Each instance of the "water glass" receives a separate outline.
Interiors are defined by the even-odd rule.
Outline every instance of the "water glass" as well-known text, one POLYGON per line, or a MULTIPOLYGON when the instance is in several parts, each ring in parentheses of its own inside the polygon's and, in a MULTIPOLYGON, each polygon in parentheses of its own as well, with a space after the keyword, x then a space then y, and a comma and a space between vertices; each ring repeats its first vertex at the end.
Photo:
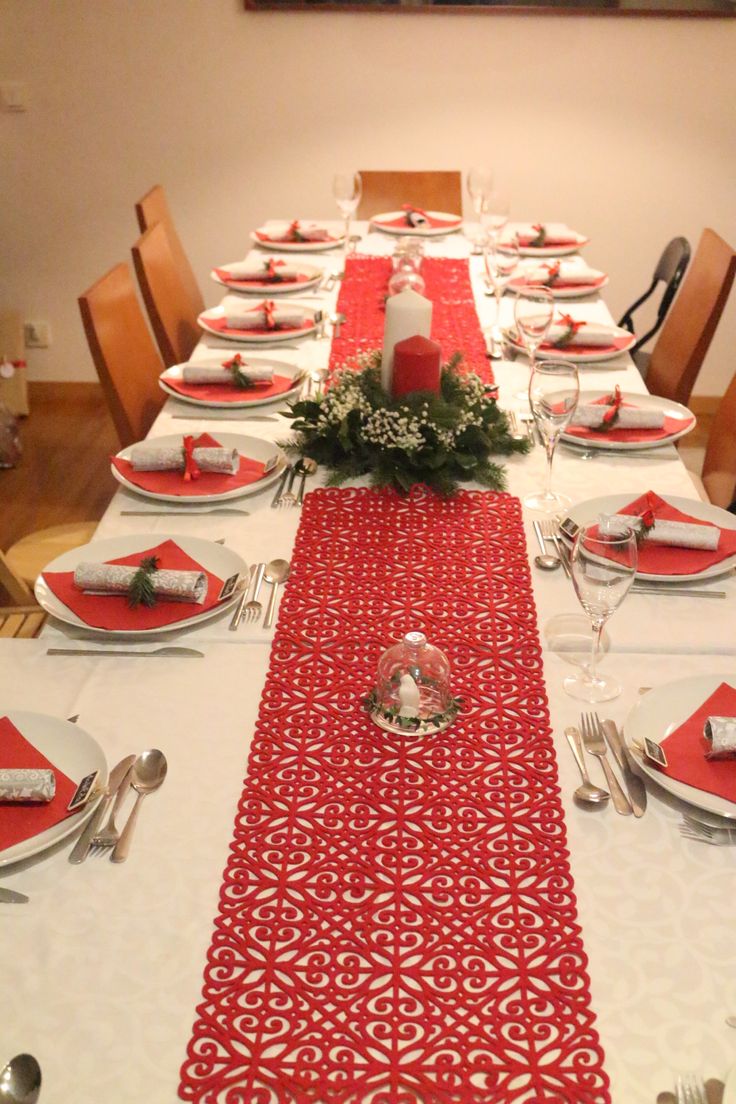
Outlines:
POLYGON ((536 427, 546 450, 547 464, 547 475, 545 488, 524 498, 524 506, 547 513, 555 513, 571 504, 570 497, 552 491, 552 466, 555 449, 561 434, 569 423, 577 407, 579 396, 579 380, 577 366, 563 361, 542 361, 535 364, 531 374, 529 386, 529 403, 536 427))
MULTIPOLYGON (((529 358, 532 373, 536 362, 536 352, 546 336, 553 318, 554 308, 554 298, 547 287, 531 285, 518 293, 514 306, 514 317, 518 341, 522 344, 529 358)), ((527 390, 517 393, 517 397, 526 399, 527 390)))
POLYGON ((472 203, 474 212, 480 217, 485 209, 489 198, 493 191, 493 173, 489 168, 481 166, 474 166, 467 172, 466 184, 472 203))
POLYGON ((576 699, 592 703, 604 702, 619 696, 622 690, 620 683, 611 677, 599 675, 598 666, 601 633, 606 622, 626 597, 634 581, 638 559, 638 551, 635 532, 628 528, 622 533, 618 528, 615 535, 606 533, 605 518, 581 527, 576 535, 571 557, 572 580, 577 596, 591 623, 593 633, 590 664, 564 680, 563 685, 566 692, 576 699))
POLYGON ((484 276, 487 292, 494 295, 496 303, 495 323, 491 331, 494 354, 498 348, 498 356, 503 345, 503 336, 500 325, 501 309, 501 300, 504 293, 517 268, 519 256, 519 250, 518 239, 510 240, 508 250, 504 253, 492 249, 487 241, 483 250, 484 264, 484 276))
POLYGON ((358 208, 362 195, 362 179, 360 173, 354 172, 338 172, 333 176, 332 190, 333 196, 342 214, 345 223, 344 234, 344 253, 346 257, 350 247, 350 220, 358 208))

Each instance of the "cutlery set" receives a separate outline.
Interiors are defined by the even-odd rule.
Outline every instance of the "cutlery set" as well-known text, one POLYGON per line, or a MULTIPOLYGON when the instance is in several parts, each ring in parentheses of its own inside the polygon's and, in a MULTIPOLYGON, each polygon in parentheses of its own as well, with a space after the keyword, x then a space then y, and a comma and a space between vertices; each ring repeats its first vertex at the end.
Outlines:
POLYGON ((258 600, 261 586, 264 580, 271 588, 262 627, 266 629, 272 627, 278 588, 286 582, 290 573, 290 562, 280 559, 275 559, 267 563, 259 563, 251 568, 249 585, 244 591, 229 625, 230 631, 236 631, 241 623, 257 623, 263 612, 262 603, 258 600))
POLYGON ((307 458, 302 458, 292 465, 287 465, 284 470, 271 503, 272 508, 278 508, 300 507, 303 502, 307 477, 315 472, 317 466, 315 462, 307 458), (299 478, 298 491, 294 492, 293 488, 297 478, 299 478))
POLYGON ((613 721, 607 720, 602 722, 596 713, 581 714, 580 728, 570 727, 565 730, 565 734, 582 777, 582 784, 576 789, 574 796, 579 802, 604 805, 610 798, 617 813, 624 816, 633 814, 637 818, 643 816, 647 806, 647 792, 643 782, 634 769, 634 762, 619 730, 613 721), (604 789, 592 783, 586 768, 584 751, 599 760, 609 789, 604 789), (607 749, 611 751, 624 783, 623 788, 608 759, 607 749))
POLYGON ((109 855, 111 862, 124 862, 127 858, 143 797, 155 791, 162 785, 167 773, 167 761, 162 752, 156 749, 145 751, 137 756, 131 754, 120 761, 111 772, 99 803, 86 825, 69 856, 69 863, 80 864, 90 855, 109 855), (122 830, 118 831, 114 821, 131 788, 136 794, 135 803, 122 830))

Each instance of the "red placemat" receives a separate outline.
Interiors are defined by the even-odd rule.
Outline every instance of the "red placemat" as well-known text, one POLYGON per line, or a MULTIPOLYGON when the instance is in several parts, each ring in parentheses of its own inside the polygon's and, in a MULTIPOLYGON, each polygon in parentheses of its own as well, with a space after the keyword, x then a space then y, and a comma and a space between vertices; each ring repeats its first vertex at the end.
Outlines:
MULTIPOLYGON (((638 573, 669 575, 694 574, 705 570, 736 554, 736 530, 715 526, 721 533, 718 548, 712 551, 668 546, 645 540, 638 547, 638 573)), ((714 528, 713 523, 691 516, 681 511, 653 492, 647 492, 627 505, 618 509, 617 514, 640 516, 649 509, 653 511, 655 518, 714 528)))
POLYGON ((243 389, 227 384, 187 384, 180 380, 165 376, 164 381, 169 388, 183 395, 205 402, 228 402, 237 403, 261 401, 286 393, 294 386, 294 379, 274 374, 271 384, 256 384, 251 388, 243 389))
POLYGON ((88 625, 113 631, 142 631, 176 623, 212 609, 216 605, 224 580, 206 570, 186 553, 172 540, 166 540, 155 547, 106 561, 113 564, 139 565, 145 556, 158 556, 160 569, 191 570, 204 571, 208 581, 207 595, 203 603, 160 601, 153 607, 138 606, 134 609, 129 608, 126 595, 103 596, 84 593, 73 585, 74 572, 43 572, 43 578, 59 600, 88 625))
POLYGON ((683 724, 661 741, 668 760, 668 766, 659 768, 661 772, 677 780, 730 801, 736 803, 736 760, 705 760, 704 755, 711 747, 704 735, 704 724, 709 716, 736 716, 736 689, 724 682, 683 724))
POLYGON ((0 852, 35 836, 76 813, 68 813, 67 807, 80 780, 73 782, 26 739, 8 717, 1 717, 0 722, 0 766, 5 769, 51 769, 55 772, 56 788, 54 798, 46 804, 0 804, 0 852))
POLYGON ((184 1101, 437 1103, 604 1104, 610 1100, 593 1014, 566 846, 520 505, 511 495, 464 491, 445 501, 416 487, 408 498, 369 490, 317 490, 307 496, 282 604, 205 972, 204 989, 178 1092, 184 1101), (447 653, 464 710, 452 727, 433 737, 393 737, 376 727, 359 704, 374 682, 381 651, 410 629, 420 629, 447 653))
MULTIPOLYGON (((421 271, 426 287, 424 294, 433 304, 431 338, 441 345, 443 364, 459 351, 463 353, 463 369, 473 371, 486 382, 493 383, 493 376, 487 355, 485 342, 475 307, 467 260, 440 258, 423 258, 421 271)), ((342 366, 360 354, 382 349, 385 320, 385 299, 392 266, 389 258, 353 256, 346 259, 346 271, 338 298, 337 310, 347 316, 338 336, 333 339, 329 365, 331 370, 342 366)))
MULTIPOLYGON (((185 482, 182 471, 136 471, 130 461, 117 456, 111 456, 111 463, 127 481, 147 491, 190 498, 206 495, 220 494, 256 482, 263 477, 264 463, 241 455, 239 470, 233 475, 206 471, 202 471, 198 479, 185 482)), ((220 442, 208 434, 202 434, 194 439, 194 447, 220 447, 220 442)))

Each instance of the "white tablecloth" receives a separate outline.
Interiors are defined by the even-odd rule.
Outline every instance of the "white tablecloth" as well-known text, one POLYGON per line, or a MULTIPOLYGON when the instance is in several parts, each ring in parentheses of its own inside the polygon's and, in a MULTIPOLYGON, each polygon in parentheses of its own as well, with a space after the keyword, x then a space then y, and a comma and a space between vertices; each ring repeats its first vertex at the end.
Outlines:
MULTIPOLYGON (((228 615, 177 638, 204 651, 203 659, 50 658, 45 649, 78 636, 56 621, 37 641, 0 644, 0 699, 3 711, 24 708, 65 717, 79 712, 79 724, 97 737, 111 765, 129 751, 159 746, 169 758, 169 775, 161 792, 145 801, 129 861, 117 866, 95 858, 78 867, 67 864, 69 845, 19 867, 0 869, 0 883, 31 895, 28 906, 0 905, 0 966, 5 1002, 0 1024, 0 1056, 30 1050, 44 1070, 43 1104, 172 1103, 199 993, 213 916, 268 658, 270 634, 257 627, 228 632, 228 615)), ((570 797, 579 779, 562 732, 579 719, 579 710, 560 685, 576 656, 555 653, 582 617, 570 584, 561 574, 533 573, 579 914, 590 965, 592 995, 615 1104, 652 1104, 658 1091, 673 1086, 675 1070, 693 1068, 722 1078, 736 1057, 736 1033, 724 1023, 736 1010, 736 942, 730 908, 736 889, 732 850, 682 840, 676 830, 680 811, 653 786, 645 818, 620 818, 611 807, 592 812, 576 806, 570 797)), ((631 596, 610 622, 605 665, 624 682, 624 694, 601 712, 622 722, 642 684, 657 685, 690 674, 736 675, 733 605, 736 583, 730 576, 711 585, 729 592, 726 602, 631 596)), ((120 510, 159 508, 121 490, 100 525, 99 536, 144 532, 222 537, 249 562, 290 556, 300 512, 270 510, 272 491, 236 500, 249 517, 122 518, 120 510)), ((561 452, 555 461, 555 484, 577 500, 605 493, 651 490, 696 498, 692 483, 673 450, 671 460, 598 459, 587 463, 561 452)), ((507 463, 510 491, 520 495, 542 484, 545 460, 540 448, 507 463)), ((624 362, 615 368, 582 370, 582 385, 644 390, 635 369, 624 362)), ((193 409, 172 400, 157 420, 151 436, 202 429, 218 430, 218 420, 181 421, 172 414, 193 409)), ((526 382, 524 361, 495 367, 503 403, 519 406, 511 396, 526 382)), ((284 438, 287 422, 227 422, 230 429, 273 440, 284 438)), ((304 348, 277 353, 302 365, 326 363, 329 344, 310 341, 304 348)), ((428 247, 437 254, 464 255, 468 246, 459 235, 428 247)), ((373 233, 364 245, 371 252, 389 252, 394 241, 373 233)), ((575 306, 592 318, 610 318, 602 301, 575 306)), ((478 308, 486 325, 494 318, 494 304, 479 291, 478 308)), ((530 559, 538 552, 528 530, 530 559)))

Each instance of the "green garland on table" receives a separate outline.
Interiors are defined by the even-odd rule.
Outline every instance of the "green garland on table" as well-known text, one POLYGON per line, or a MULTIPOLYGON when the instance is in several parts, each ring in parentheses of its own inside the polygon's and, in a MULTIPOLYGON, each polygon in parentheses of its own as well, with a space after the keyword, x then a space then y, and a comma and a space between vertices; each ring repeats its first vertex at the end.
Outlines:
POLYGON ((505 489, 505 471, 491 456, 528 452, 530 442, 511 437, 508 420, 477 374, 458 372, 461 354, 457 354, 442 368, 440 394, 419 390, 395 400, 385 392, 381 384, 379 351, 365 355, 336 373, 327 392, 292 404, 285 414, 293 419, 294 438, 281 446, 289 453, 311 459, 332 470, 326 485, 335 486, 369 473, 373 487, 392 487, 405 495, 414 484, 424 484, 442 496, 452 496, 461 481, 475 481, 494 490, 505 489))

